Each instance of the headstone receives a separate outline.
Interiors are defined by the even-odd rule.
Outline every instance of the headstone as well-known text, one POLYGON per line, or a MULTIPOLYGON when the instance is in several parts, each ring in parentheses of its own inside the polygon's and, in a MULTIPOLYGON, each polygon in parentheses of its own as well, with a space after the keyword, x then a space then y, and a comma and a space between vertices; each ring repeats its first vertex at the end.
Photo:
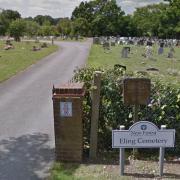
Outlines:
POLYGON ((6 45, 10 45, 11 43, 11 42, 8 38, 6 41, 6 45))
POLYGON ((32 51, 38 51, 42 49, 39 47, 33 46, 32 51))
POLYGON ((128 58, 128 54, 130 53, 130 47, 123 47, 121 54, 121 57, 124 58, 128 58))
POLYGON ((115 42, 111 42, 111 46, 115 46, 115 42))
POLYGON ((152 47, 148 45, 146 47, 146 51, 145 55, 146 53, 146 58, 149 59, 153 58, 152 57, 152 47))
POLYGON ((110 50, 110 45, 108 41, 107 40, 104 44, 103 42, 103 46, 104 50, 110 50))
POLYGON ((94 37, 93 40, 93 44, 99 44, 100 43, 100 39, 98 37, 94 37))
POLYGON ((171 47, 169 52, 168 53, 168 58, 173 58, 174 57, 173 54, 175 51, 173 47, 171 47))
POLYGON ((162 55, 164 51, 164 48, 163 47, 159 47, 158 51, 158 55, 162 55))

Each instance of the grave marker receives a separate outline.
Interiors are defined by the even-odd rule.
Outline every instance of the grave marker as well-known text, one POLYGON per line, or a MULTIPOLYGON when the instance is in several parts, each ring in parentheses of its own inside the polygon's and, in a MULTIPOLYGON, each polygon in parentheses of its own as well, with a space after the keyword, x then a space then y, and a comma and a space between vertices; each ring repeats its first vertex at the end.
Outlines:
POLYGON ((128 58, 128 54, 130 53, 130 47, 123 47, 121 54, 122 58, 128 58))

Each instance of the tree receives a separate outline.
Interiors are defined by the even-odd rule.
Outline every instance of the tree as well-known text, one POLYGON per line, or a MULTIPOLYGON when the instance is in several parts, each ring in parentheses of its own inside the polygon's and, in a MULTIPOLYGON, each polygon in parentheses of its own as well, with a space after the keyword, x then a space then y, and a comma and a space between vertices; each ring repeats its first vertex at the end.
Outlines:
POLYGON ((42 25, 44 26, 40 26, 39 35, 44 36, 50 36, 54 33, 52 31, 52 27, 48 25, 42 25))
POLYGON ((55 24, 54 23, 54 19, 50 16, 46 15, 45 16, 41 15, 36 15, 38 16, 34 17, 34 21, 36 21, 39 25, 43 25, 44 23, 48 21, 50 24, 51 25, 55 24))
POLYGON ((173 33, 172 31, 171 36, 175 37, 175 35, 178 39, 180 36, 179 28, 180 20, 180 0, 174 0, 170 1, 170 3, 169 8, 167 12, 167 17, 168 21, 167 21, 169 26, 173 28, 173 33))
POLYGON ((62 19, 61 19, 58 24, 57 27, 58 32, 63 35, 69 35, 71 33, 72 29, 72 21, 70 19, 66 18, 62 19))
POLYGON ((73 12, 72 13, 71 19, 74 20, 78 18, 83 18, 87 20, 89 24, 91 21, 92 23, 93 18, 94 20, 95 12, 94 14, 95 10, 94 8, 95 4, 95 1, 92 1, 88 2, 81 2, 79 6, 75 8, 73 12))
POLYGON ((6 18, 11 21, 18 19, 22 18, 21 17, 20 13, 18 11, 10 10, 3 10, 1 14, 2 15, 6 18))
POLYGON ((37 35, 40 28, 39 24, 36 22, 31 20, 27 20, 25 21, 26 23, 26 35, 30 36, 31 37, 36 36, 37 35))
POLYGON ((5 18, 5 16, 1 14, 0 15, 0 35, 5 35, 5 33, 6 33, 9 26, 9 20, 5 18))
POLYGON ((15 20, 21 18, 21 14, 20 16, 19 12, 11 10, 2 10, 2 12, 0 14, 0 35, 5 35, 7 33, 10 23, 15 20))
POLYGON ((74 20, 73 25, 73 34, 76 35, 86 36, 88 33, 88 28, 89 30, 88 25, 88 23, 86 19, 84 18, 78 18, 74 20))
POLYGON ((156 4, 150 5, 143 7, 137 8, 137 9, 134 13, 133 20, 137 28, 137 35, 139 36, 150 35, 154 36, 158 36, 160 28, 161 28, 161 22, 164 15, 165 14, 168 7, 168 5, 167 4, 159 3, 161 4, 156 4))
POLYGON ((119 6, 118 7, 115 0, 107 1, 109 0, 94 0, 96 1, 85 2, 81 2, 79 6, 80 7, 76 7, 72 14, 72 15, 71 19, 74 21, 79 18, 83 18, 87 20, 87 27, 91 32, 94 35, 116 35, 118 34, 121 22, 123 20, 122 15, 123 17, 124 13, 119 6))
POLYGON ((15 41, 20 41, 20 37, 25 33, 26 27, 26 22, 22 19, 18 19, 14 21, 10 24, 9 31, 10 34, 13 38, 14 36, 15 41))
POLYGON ((122 17, 124 19, 120 21, 122 22, 118 24, 121 24, 118 26, 120 26, 119 30, 119 34, 122 36, 127 37, 133 37, 137 36, 138 32, 137 31, 137 27, 133 20, 133 16, 131 15, 127 15, 122 17))

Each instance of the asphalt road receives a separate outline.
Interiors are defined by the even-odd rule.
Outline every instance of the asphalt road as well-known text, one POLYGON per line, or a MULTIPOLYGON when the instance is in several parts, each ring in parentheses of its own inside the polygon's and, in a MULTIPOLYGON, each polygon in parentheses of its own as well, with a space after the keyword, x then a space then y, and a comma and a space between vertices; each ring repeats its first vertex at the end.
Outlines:
POLYGON ((77 66, 80 67, 84 66, 88 55, 91 44, 91 40, 82 43, 76 42, 55 42, 60 48, 58 51, 43 59, 36 64, 31 66, 23 72, 19 73, 10 79, 0 84, 0 180, 32 180, 43 179, 47 176, 50 165, 51 166, 54 159, 54 136, 53 117, 52 94, 52 90, 53 84, 58 85, 66 82, 71 79, 74 70, 77 66))

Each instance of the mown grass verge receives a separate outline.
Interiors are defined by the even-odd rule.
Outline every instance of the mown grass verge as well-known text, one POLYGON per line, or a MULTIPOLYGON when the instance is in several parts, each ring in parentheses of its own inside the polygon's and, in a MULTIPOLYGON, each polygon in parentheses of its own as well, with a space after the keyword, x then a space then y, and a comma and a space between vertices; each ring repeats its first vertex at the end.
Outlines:
POLYGON ((104 51, 103 47, 100 45, 93 45, 90 54, 88 61, 88 66, 92 67, 111 68, 116 64, 120 64, 126 66, 127 68, 127 72, 146 71, 146 69, 151 68, 156 68, 160 71, 158 72, 147 72, 154 78, 159 78, 163 80, 165 82, 169 82, 176 85, 180 85, 180 48, 176 47, 175 49, 174 58, 170 59, 171 58, 167 58, 167 53, 168 55, 169 48, 165 48, 164 53, 163 55, 158 55, 157 50, 158 52, 158 47, 156 46, 153 47, 153 59, 151 60, 147 59, 141 55, 146 52, 145 51, 145 47, 139 46, 140 47, 131 45, 131 47, 130 45, 131 51, 129 57, 130 58, 122 58, 121 56, 121 52, 123 47, 122 45, 118 45, 114 47, 113 48, 112 46, 110 51, 104 51))
POLYGON ((47 48, 43 48, 39 51, 32 51, 32 47, 35 46, 37 47, 40 46, 40 43, 28 42, 12 42, 14 49, 6 50, 2 49, 5 47, 5 43, 4 41, 0 41, 0 82, 4 81, 4 80, 8 79, 19 72, 25 69, 29 66, 35 63, 39 60, 43 58, 56 51, 59 48, 55 45, 50 45, 49 43, 47 48))

